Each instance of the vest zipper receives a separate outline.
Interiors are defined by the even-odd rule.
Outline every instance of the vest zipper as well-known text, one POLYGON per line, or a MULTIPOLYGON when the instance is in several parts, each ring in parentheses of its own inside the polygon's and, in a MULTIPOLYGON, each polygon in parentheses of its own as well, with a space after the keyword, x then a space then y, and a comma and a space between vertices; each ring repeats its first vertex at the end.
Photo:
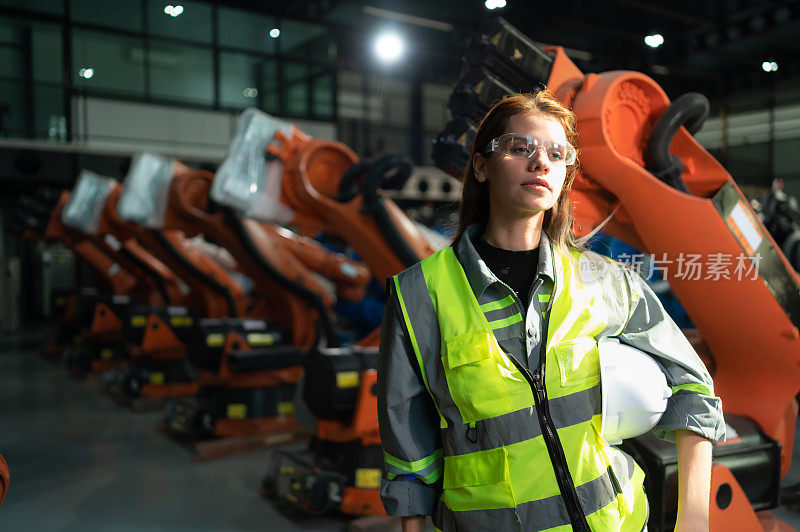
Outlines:
POLYGON ((536 412, 558 484, 574 531, 591 532, 588 522, 580 505, 574 483, 568 468, 567 461, 549 410, 546 387, 544 382, 548 321, 556 289, 554 284, 551 296, 548 302, 540 346, 540 355, 538 368, 533 374, 519 363, 514 356, 509 354, 509 358, 522 373, 528 381, 534 393, 536 412))

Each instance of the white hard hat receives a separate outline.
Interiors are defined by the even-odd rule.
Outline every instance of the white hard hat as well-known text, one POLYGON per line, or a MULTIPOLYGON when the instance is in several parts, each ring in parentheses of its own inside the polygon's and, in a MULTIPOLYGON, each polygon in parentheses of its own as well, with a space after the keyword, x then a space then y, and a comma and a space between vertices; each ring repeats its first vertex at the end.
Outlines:
POLYGON ((601 380, 602 410, 601 433, 605 440, 612 445, 619 444, 624 439, 644 434, 653 428, 661 418, 666 408, 667 402, 672 392, 660 367, 647 353, 619 342, 618 338, 602 338, 598 343, 601 380))

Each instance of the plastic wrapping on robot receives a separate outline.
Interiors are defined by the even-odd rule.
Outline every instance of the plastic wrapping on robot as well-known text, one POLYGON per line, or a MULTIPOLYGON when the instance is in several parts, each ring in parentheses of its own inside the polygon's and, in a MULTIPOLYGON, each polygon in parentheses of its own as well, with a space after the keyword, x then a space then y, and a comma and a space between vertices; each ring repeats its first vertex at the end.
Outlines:
POLYGON ((158 154, 147 152, 143 152, 134 156, 121 193, 118 206, 118 215, 122 218, 152 229, 159 229, 163 228, 174 164, 174 159, 158 154))
POLYGON ((226 157, 216 173, 210 193, 211 198, 216 202, 233 208, 245 216, 276 223, 288 223, 294 213, 279 201, 282 172, 282 163, 277 160, 268 161, 265 150, 277 132, 282 131, 287 134, 291 133, 292 124, 275 118, 255 108, 248 108, 243 112, 238 121, 237 132, 226 157))
POLYGON ((97 234, 106 200, 115 182, 112 178, 99 175, 84 169, 80 174, 76 184, 62 212, 62 223, 67 226, 91 235, 97 234))

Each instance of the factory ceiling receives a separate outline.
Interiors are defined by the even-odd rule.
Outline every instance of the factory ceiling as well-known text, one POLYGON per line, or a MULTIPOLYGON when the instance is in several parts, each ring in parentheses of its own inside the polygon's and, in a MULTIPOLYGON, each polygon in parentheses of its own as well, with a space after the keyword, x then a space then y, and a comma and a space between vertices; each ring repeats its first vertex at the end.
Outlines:
POLYGON ((502 16, 537 43, 562 45, 583 72, 601 72, 613 70, 636 70, 652 76, 672 98, 689 91, 703 92, 714 102, 746 99, 757 105, 769 104, 770 100, 795 100, 800 98, 800 1, 718 0, 674 0, 668 3, 633 0, 564 0, 550 3, 518 0, 508 0, 504 8, 490 10, 479 0, 454 2, 422 0, 371 0, 364 2, 341 0, 306 0, 282 2, 262 2, 239 0, 220 0, 221 3, 276 15, 324 23, 334 28, 337 39, 340 68, 375 69, 376 74, 414 78, 450 84, 458 77, 461 54, 471 36, 487 18, 502 16), (404 61, 388 70, 377 64, 372 57, 371 41, 378 30, 392 28, 405 36, 409 47, 404 61), (644 37, 656 34, 663 36, 663 44, 655 48, 646 45, 644 37), (764 71, 771 66, 777 71, 764 71))

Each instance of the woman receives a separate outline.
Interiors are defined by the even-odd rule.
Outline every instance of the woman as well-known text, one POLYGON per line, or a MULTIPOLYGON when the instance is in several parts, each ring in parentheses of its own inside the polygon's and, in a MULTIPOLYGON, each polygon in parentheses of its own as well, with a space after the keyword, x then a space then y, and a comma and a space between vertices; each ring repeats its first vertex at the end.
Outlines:
POLYGON ((606 443, 600 433, 600 391, 597 340, 608 335, 650 354, 659 363, 674 394, 654 433, 677 443, 679 466, 679 505, 677 530, 708 530, 711 441, 724 437, 720 399, 714 396, 710 377, 694 351, 648 287, 627 269, 586 250, 573 237, 569 193, 577 168, 575 116, 547 92, 510 96, 494 106, 479 125, 465 177, 458 230, 453 245, 392 278, 382 330, 378 382, 379 421, 387 472, 380 494, 389 515, 403 516, 403 531, 423 530, 425 515, 432 515, 437 530, 629 530, 637 532, 646 527, 647 506, 641 469, 628 455, 606 443), (589 276, 580 268, 588 262, 607 265, 589 276))

